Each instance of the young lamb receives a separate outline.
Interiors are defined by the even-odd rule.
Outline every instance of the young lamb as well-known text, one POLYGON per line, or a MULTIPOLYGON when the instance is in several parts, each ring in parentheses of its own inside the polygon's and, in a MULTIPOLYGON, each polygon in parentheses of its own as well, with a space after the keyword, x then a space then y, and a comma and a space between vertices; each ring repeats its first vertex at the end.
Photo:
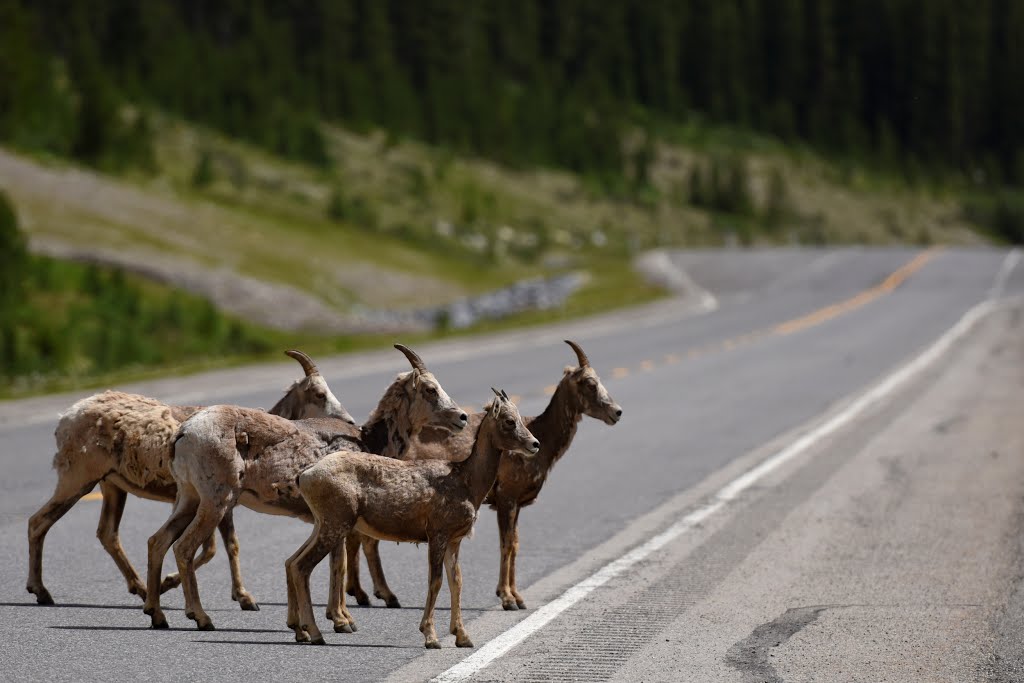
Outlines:
MULTIPOLYGON (((102 494, 102 504, 97 536, 125 578, 129 592, 146 599, 146 588, 125 553, 120 541, 118 530, 128 493, 158 501, 173 502, 177 492, 169 467, 173 437, 181 422, 201 408, 190 406, 172 406, 147 397, 108 390, 78 401, 60 418, 55 433, 58 450, 52 463, 59 476, 56 488, 50 500, 31 517, 28 524, 29 558, 28 591, 36 595, 38 604, 51 605, 54 601, 42 582, 42 554, 45 537, 49 529, 98 483, 102 494)), ((271 412, 290 419, 317 416, 331 417, 349 423, 355 422, 331 391, 310 358, 300 351, 290 350, 285 352, 303 366, 306 375, 292 384, 271 412)), ((229 557, 233 583, 232 596, 244 610, 258 610, 258 605, 242 584, 238 559, 238 542, 231 515, 226 515, 219 526, 229 557)), ((195 565, 200 566, 213 558, 217 546, 211 535, 195 565)), ((178 576, 172 573, 161 582, 160 591, 166 591, 179 585, 178 576)))
POLYGON ((471 455, 460 463, 441 460, 405 461, 347 451, 331 453, 298 475, 298 487, 316 522, 311 536, 285 563, 288 586, 288 624, 295 630, 297 642, 325 643, 316 624, 309 589, 309 578, 313 569, 329 552, 340 559, 344 570, 346 538, 353 529, 377 539, 428 544, 429 566, 428 594, 420 627, 427 648, 440 648, 434 625, 434 606, 441 586, 443 566, 447 571, 451 600, 450 630, 460 648, 473 645, 463 626, 460 605, 462 579, 458 557, 461 540, 471 532, 480 506, 495 480, 502 452, 537 453, 541 445, 526 428, 513 401, 495 390, 496 398, 488 405, 476 431, 471 455))
MULTIPOLYGON (((520 509, 534 502, 555 463, 565 454, 571 444, 583 414, 613 425, 621 419, 622 409, 610 396, 581 347, 573 341, 565 341, 577 354, 579 367, 567 367, 546 409, 541 415, 525 419, 525 423, 542 444, 541 451, 533 457, 525 458, 515 454, 507 454, 501 459, 495 484, 485 501, 497 510, 500 544, 499 578, 496 592, 506 610, 523 609, 527 606, 516 588, 515 563, 519 547, 518 520, 520 509)), ((451 435, 430 429, 424 430, 406 458, 415 460, 439 458, 460 460, 473 448, 470 435, 484 415, 474 413, 470 418, 470 429, 458 435, 451 435)), ((385 581, 376 539, 364 538, 362 544, 377 596, 391 592, 385 581)), ((348 548, 347 590, 349 594, 370 602, 360 585, 357 547, 348 548)))
MULTIPOLYGON (((194 553, 224 517, 239 503, 259 512, 292 516, 312 522, 311 515, 296 486, 296 475, 328 453, 344 447, 357 449, 367 443, 387 453, 403 453, 410 439, 422 428, 429 425, 455 431, 464 428, 469 418, 450 398, 415 353, 401 345, 395 345, 409 358, 414 370, 400 375, 390 386, 365 426, 342 432, 329 425, 324 433, 321 420, 289 421, 259 411, 233 406, 213 406, 199 411, 182 423, 175 438, 171 470, 178 487, 174 508, 166 523, 149 539, 148 586, 144 612, 151 615, 153 628, 166 628, 168 624, 160 608, 158 589, 163 560, 172 543, 185 597, 187 617, 195 620, 200 630, 213 630, 212 622, 201 606, 194 570, 194 553)), ((332 577, 332 594, 338 597, 329 604, 329 615, 345 622, 348 616, 335 614, 336 603, 340 610, 343 576, 332 577)))

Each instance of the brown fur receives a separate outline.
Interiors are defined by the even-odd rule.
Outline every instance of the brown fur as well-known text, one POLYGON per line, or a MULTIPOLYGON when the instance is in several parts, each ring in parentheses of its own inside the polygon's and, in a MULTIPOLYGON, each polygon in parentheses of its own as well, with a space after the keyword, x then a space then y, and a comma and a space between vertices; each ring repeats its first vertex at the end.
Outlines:
MULTIPOLYGON (((53 600, 42 580, 42 550, 47 531, 83 496, 99 484, 103 499, 97 536, 124 576, 130 592, 146 599, 146 588, 121 547, 118 529, 128 493, 162 502, 174 502, 177 488, 169 467, 172 454, 172 438, 182 422, 201 408, 193 406, 171 406, 147 397, 108 390, 78 401, 60 418, 55 433, 57 449, 53 464, 59 478, 53 497, 29 520, 29 576, 26 589, 36 595, 39 604, 52 604, 53 600)), ((219 527, 227 549, 232 573, 232 596, 245 609, 257 609, 255 601, 242 584, 238 559, 238 542, 231 515, 226 515, 219 527)), ((302 414, 325 414, 315 405, 306 407, 303 396, 309 395, 311 400, 319 400, 307 392, 310 376, 294 383, 275 410, 284 403, 302 414)), ((199 567, 213 558, 216 546, 211 535, 196 563, 199 567)), ((160 583, 161 592, 179 585, 178 575, 172 573, 160 583)), ((333 411, 348 415, 331 393, 333 411)), ((327 385, 320 377, 316 387, 327 385)))
MULTIPOLYGON (((621 417, 621 408, 612 400, 585 355, 580 359, 587 364, 580 367, 566 367, 546 410, 540 416, 524 418, 526 426, 541 441, 541 451, 535 456, 527 457, 507 452, 501 459, 495 484, 484 501, 497 511, 500 540, 499 582, 496 591, 505 609, 525 608, 525 602, 516 589, 515 562, 518 551, 518 517, 521 509, 535 501, 555 463, 568 451, 583 415, 588 415, 612 425, 621 417)), ((469 429, 457 434, 445 434, 439 430, 425 429, 419 435, 407 460, 437 459, 460 460, 468 456, 472 448, 471 435, 483 417, 483 413, 471 414, 469 429)), ((362 544, 378 598, 384 590, 389 593, 379 557, 377 540, 367 539, 362 544)), ((349 551, 347 586, 348 595, 366 595, 360 585, 358 560, 353 561, 354 551, 349 551)))
MULTIPOLYGON (((494 482, 502 451, 536 452, 540 445, 524 425, 513 402, 499 396, 488 407, 486 416, 480 421, 470 455, 458 463, 439 460, 407 461, 346 451, 330 454, 299 475, 299 488, 316 521, 312 535, 285 564, 288 584, 288 620, 300 642, 324 643, 313 614, 309 591, 309 577, 313 569, 329 552, 341 559, 343 571, 345 559, 342 550, 353 528, 377 539, 428 544, 429 562, 428 596, 420 626, 427 648, 439 647, 433 619, 434 605, 440 588, 442 567, 447 569, 451 600, 451 631, 460 647, 473 646, 461 620, 461 570, 457 559, 461 540, 471 532, 480 505, 494 482)), ((342 603, 342 613, 349 618, 344 626, 351 628, 354 624, 342 603)))
MULTIPOLYGON (((164 557, 172 543, 185 595, 186 613, 203 630, 214 627, 202 608, 195 579, 193 558, 196 551, 221 520, 238 504, 266 513, 288 515, 312 522, 307 506, 296 488, 296 475, 323 457, 334 444, 358 440, 360 428, 340 423, 337 430, 326 429, 323 421, 290 421, 255 410, 230 406, 212 406, 196 413, 181 425, 175 442, 172 472, 179 488, 171 517, 149 540, 147 614, 151 615, 154 629, 168 626, 159 604, 159 593, 151 589, 158 583, 164 557)), ((367 425, 382 425, 390 447, 403 450, 413 434, 427 424, 461 429, 467 417, 448 396, 429 372, 416 369, 398 376, 381 401, 367 425)), ((332 594, 342 589, 332 581, 332 594)))

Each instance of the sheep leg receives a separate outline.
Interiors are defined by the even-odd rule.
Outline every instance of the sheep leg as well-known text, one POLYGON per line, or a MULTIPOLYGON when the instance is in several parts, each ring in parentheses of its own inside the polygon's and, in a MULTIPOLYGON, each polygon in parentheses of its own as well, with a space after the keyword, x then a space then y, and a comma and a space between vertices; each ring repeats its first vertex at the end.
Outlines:
POLYGON ((519 541, 518 520, 521 509, 518 505, 515 507, 512 525, 512 537, 511 550, 509 560, 509 580, 508 585, 516 604, 519 609, 526 609, 527 605, 522 597, 518 592, 516 584, 516 562, 519 550, 519 541))
POLYGON ((146 597, 146 589, 140 577, 126 555, 120 540, 118 531, 127 497, 127 492, 109 482, 101 481, 100 488, 102 495, 102 504, 99 523, 97 529, 97 536, 104 548, 112 558, 125 579, 130 593, 140 596, 144 601, 146 597))
MULTIPOLYGON (((239 541, 233 523, 233 510, 229 509, 224 515, 218 526, 224 542, 229 561, 232 584, 232 599, 238 602, 243 611, 259 611, 259 606, 253 596, 247 591, 242 582, 239 557, 239 541)), ((197 568, 204 563, 201 558, 196 561, 197 568)), ((211 542, 214 536, 210 536, 211 542)))
POLYGON ((324 639, 316 624, 309 587, 309 577, 316 565, 335 548, 344 556, 343 542, 348 529, 339 530, 338 526, 333 527, 332 533, 327 532, 328 527, 318 520, 314 526, 313 534, 298 552, 290 558, 286 565, 289 580, 291 580, 297 606, 299 624, 296 634, 298 641, 301 632, 305 632, 312 644, 325 644, 324 639))
POLYGON ((346 606, 342 588, 346 571, 346 566, 348 557, 347 548, 348 539, 344 539, 341 547, 337 546, 330 551, 330 590, 326 617, 333 622, 335 632, 344 632, 349 633, 357 630, 353 619, 346 606))
MULTIPOLYGON (((211 535, 202 545, 202 551, 196 560, 195 567, 197 568, 209 562, 216 554, 216 542, 215 537, 211 535)), ((178 572, 173 572, 164 577, 160 587, 161 594, 176 588, 181 585, 181 580, 178 572)))
POLYGON ((27 591, 36 595, 37 603, 41 605, 53 605, 54 601, 42 582, 42 554, 45 537, 50 527, 54 524, 76 504, 80 498, 89 492, 101 477, 92 478, 84 473, 67 472, 61 474, 53 495, 30 519, 28 523, 29 571, 26 587, 27 591))
POLYGON ((450 620, 450 633, 456 636, 456 647, 473 647, 473 643, 465 630, 461 613, 461 599, 462 581, 461 568, 459 562, 459 550, 461 539, 448 543, 444 559, 451 599, 450 620))
POLYGON ((428 591, 423 615, 421 620, 420 629, 425 638, 425 647, 429 649, 437 649, 441 647, 436 634, 434 623, 434 609, 437 597, 440 590, 443 578, 445 556, 447 551, 447 543, 443 539, 431 538, 428 545, 428 591))
POLYGON ((388 586, 381 563, 379 551, 379 540, 368 536, 362 536, 362 546, 374 588, 374 595, 378 598, 384 600, 388 608, 401 608, 400 602, 388 586))
POLYGON ((202 500, 192 521, 174 544, 174 553, 182 583, 185 605, 186 617, 195 620, 199 630, 215 630, 212 621, 202 608, 195 573, 195 560, 198 549, 213 533, 225 513, 233 504, 233 500, 218 504, 210 500, 202 500))
POLYGON ((144 607, 144 613, 151 616, 152 629, 168 628, 168 623, 160 607, 161 583, 163 560, 171 546, 191 523, 196 515, 199 503, 198 495, 190 485, 179 484, 175 503, 170 516, 163 526, 148 540, 147 595, 144 607))
POLYGON ((499 534, 499 550, 500 558, 498 583, 495 594, 501 599, 503 610, 516 610, 518 607, 510 589, 510 580, 509 576, 510 570, 513 538, 514 512, 513 506, 501 501, 497 508, 497 514, 499 534))
POLYGON ((309 642, 309 634, 299 627, 299 611, 295 585, 292 579, 291 568, 295 561, 316 538, 315 528, 313 533, 285 562, 285 572, 287 595, 287 610, 286 625, 295 632, 297 642, 309 642))
POLYGON ((360 585, 360 567, 358 555, 363 536, 356 532, 351 532, 346 540, 347 566, 345 581, 346 590, 347 594, 356 598, 357 603, 361 606, 370 606, 370 601, 369 597, 360 585))

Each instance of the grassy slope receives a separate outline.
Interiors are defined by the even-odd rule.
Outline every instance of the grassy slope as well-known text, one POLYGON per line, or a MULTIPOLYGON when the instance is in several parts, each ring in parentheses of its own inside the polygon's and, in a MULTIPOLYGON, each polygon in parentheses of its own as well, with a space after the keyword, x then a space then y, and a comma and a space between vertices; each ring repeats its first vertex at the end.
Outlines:
MULTIPOLYGON (((813 153, 736 131, 688 127, 663 132, 651 173, 652 185, 642 197, 612 198, 607 189, 570 174, 547 170, 515 171, 484 160, 460 157, 414 142, 390 140, 381 133, 361 135, 338 129, 327 130, 334 167, 325 171, 285 162, 256 149, 176 121, 156 117, 158 174, 111 179, 45 159, 43 170, 59 170, 57 180, 0 174, 0 183, 15 200, 27 233, 80 244, 96 244, 178 257, 300 287, 341 310, 356 305, 392 307, 427 303, 491 289, 524 277, 572 268, 587 268, 593 279, 561 310, 530 313, 477 327, 488 330, 552 321, 652 299, 661 293, 643 283, 628 265, 633 253, 657 245, 718 245, 727 241, 731 222, 689 205, 685 195, 691 167, 723 154, 740 154, 747 163, 755 206, 764 204, 769 175, 783 174, 793 209, 792 223, 772 232, 755 232, 754 243, 813 241, 882 243, 979 241, 961 217, 958 189, 912 188, 904 181, 829 162, 813 153), (340 221, 327 219, 326 206, 338 191, 349 201, 370 209, 340 221), (213 181, 199 190, 191 181, 199 158, 205 150, 212 161, 213 181), (482 237, 490 242, 485 248, 471 244, 482 237)), ((9 395, 101 384, 170 372, 182 373, 280 355, 279 346, 300 346, 317 355, 383 344, 391 338, 266 333, 275 350, 241 355, 169 359, 157 364, 25 382, 0 393, 9 395)))

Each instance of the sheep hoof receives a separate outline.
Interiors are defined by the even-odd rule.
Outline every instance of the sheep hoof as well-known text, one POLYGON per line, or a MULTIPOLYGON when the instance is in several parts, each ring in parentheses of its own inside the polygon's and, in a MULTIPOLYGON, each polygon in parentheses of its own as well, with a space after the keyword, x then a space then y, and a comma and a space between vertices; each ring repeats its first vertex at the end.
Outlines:
POLYGON ((154 616, 151 623, 151 629, 168 629, 169 625, 166 619, 162 614, 158 616, 154 616))
POLYGON ((516 604, 519 609, 524 610, 528 607, 523 599, 516 599, 516 604))
POLYGON ((515 611, 519 609, 517 604, 511 600, 503 600, 502 605, 503 609, 507 611, 515 611))
POLYGON ((392 595, 385 600, 386 604, 386 607, 391 608, 401 608, 401 605, 399 601, 396 596, 392 595))
POLYGON ((440 645, 439 641, 435 640, 425 641, 425 649, 441 649, 441 645, 440 645))
MULTIPOLYGON (((296 642, 301 643, 308 643, 310 640, 309 634, 305 631, 301 630, 296 630, 295 634, 295 638, 296 642)), ((291 628, 297 628, 296 626, 291 628)))
POLYGON ((238 601, 240 606, 243 611, 260 611, 259 605, 251 598, 242 598, 238 601))
POLYGON ((161 594, 180 586, 180 577, 176 574, 170 574, 161 581, 160 590, 161 594))
POLYGON ((42 588, 32 592, 36 595, 37 604, 47 606, 51 606, 56 604, 47 589, 42 588))
POLYGON ((212 622, 213 621, 207 621, 201 623, 197 622, 197 630, 204 631, 212 631, 217 630, 212 622))
POLYGON ((347 623, 340 623, 334 625, 334 631, 337 633, 352 633, 353 629, 351 625, 347 623))
POLYGON ((326 645, 326 642, 322 635, 317 638, 309 641, 311 645, 326 645))
POLYGON ((462 640, 456 640, 456 646, 460 648, 473 648, 474 646, 473 642, 468 638, 462 640))
POLYGON ((147 593, 146 589, 140 586, 129 586, 129 593, 139 596, 144 602, 147 597, 147 593))
POLYGON ((352 597, 354 597, 358 605, 363 606, 368 606, 371 604, 369 596, 365 592, 361 590, 350 590, 346 592, 352 597))

